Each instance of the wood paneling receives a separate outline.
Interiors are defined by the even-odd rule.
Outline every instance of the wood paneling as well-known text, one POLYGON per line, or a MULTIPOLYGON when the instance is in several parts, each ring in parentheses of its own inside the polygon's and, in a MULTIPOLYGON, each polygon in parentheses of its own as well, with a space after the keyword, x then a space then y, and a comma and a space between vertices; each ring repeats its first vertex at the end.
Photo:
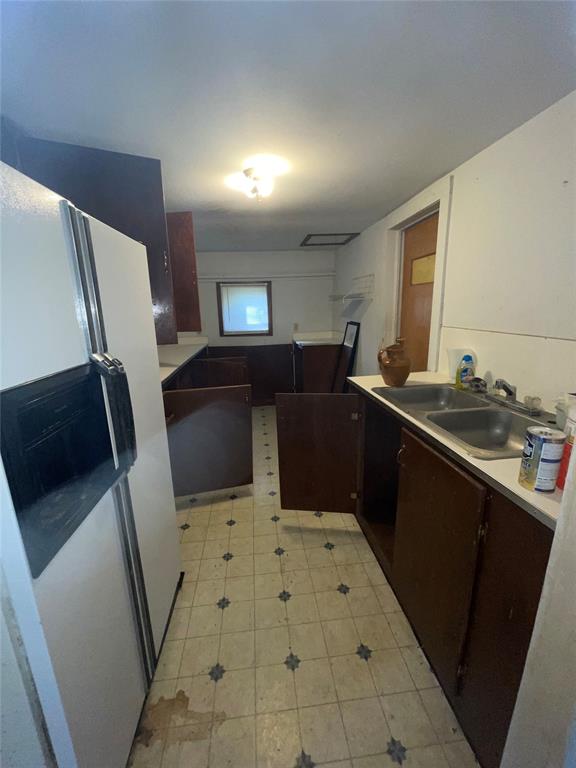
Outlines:
POLYGON ((164 392, 164 404, 167 426, 171 465, 175 497, 248 484, 253 481, 252 456, 252 414, 250 385, 201 389, 176 390, 164 392))
POLYGON ((281 498, 283 508, 355 513, 357 506, 356 495, 360 491, 361 453, 363 425, 361 416, 362 402, 359 395, 331 394, 279 394, 276 398, 281 498))
POLYGON ((471 623, 464 662, 464 673, 460 695, 451 702, 484 768, 498 768, 500 762, 524 667, 541 593, 554 533, 525 511, 494 491, 487 505, 487 533, 481 556, 471 623))
POLYGON ((229 358, 239 356, 245 357, 248 361, 248 370, 249 380, 252 386, 253 405, 274 405, 276 393, 293 392, 291 345, 222 346, 209 346, 209 358, 224 357, 229 358))
POLYGON ((294 343, 294 379, 297 392, 308 393, 331 393, 341 349, 341 345, 318 344, 310 345, 294 343))
POLYGON ((231 358, 215 358, 195 359, 188 362, 177 375, 174 384, 170 389, 179 389, 236 386, 241 385, 249 385, 250 381, 248 365, 246 357, 235 357, 231 358))
POLYGON ((146 245, 157 343, 177 343, 172 283, 165 214, 160 160, 68 144, 22 137, 19 143, 20 168, 22 172, 68 199, 85 212, 146 245))
POLYGON ((418 271, 415 267, 415 262, 436 252, 438 221, 438 213, 431 216, 404 230, 401 303, 400 336, 405 339, 405 348, 411 363, 411 371, 427 371, 433 286, 433 281, 421 283, 413 279, 418 271))
POLYGON ((177 330, 182 332, 201 331, 201 322, 193 222, 192 213, 188 212, 166 213, 170 252, 177 330))
POLYGON ((393 584, 403 608, 415 631, 438 678, 447 694, 455 694, 458 682, 458 670, 467 630, 480 540, 479 531, 484 515, 486 488, 406 430, 402 430, 398 500, 394 547, 393 584))

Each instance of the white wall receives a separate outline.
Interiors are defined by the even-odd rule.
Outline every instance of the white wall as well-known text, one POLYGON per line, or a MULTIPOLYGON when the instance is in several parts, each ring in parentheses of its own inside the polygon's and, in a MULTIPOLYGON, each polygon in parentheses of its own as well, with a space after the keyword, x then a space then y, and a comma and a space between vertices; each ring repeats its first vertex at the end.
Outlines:
POLYGON ((518 385, 518 394, 541 394, 549 407, 560 392, 576 389, 576 138, 576 91, 454 170, 405 205, 365 231, 360 237, 336 253, 336 291, 345 290, 354 274, 376 272, 376 294, 372 302, 362 302, 344 312, 338 306, 334 318, 338 328, 349 318, 362 321, 357 373, 372 373, 377 370, 376 353, 382 336, 389 343, 396 333, 398 249, 397 225, 414 217, 420 197, 422 209, 439 200, 441 217, 445 215, 447 230, 445 276, 438 290, 441 305, 438 369, 447 370, 446 348, 468 346, 478 352, 478 374, 494 373, 518 385), (451 179, 451 195, 443 194, 443 186, 451 179))
POLYGON ((290 343, 297 323, 299 332, 326 331, 332 329, 332 306, 328 298, 333 292, 335 257, 333 251, 303 249, 290 251, 254 252, 198 252, 197 257, 202 334, 208 337, 210 345, 221 346, 279 344, 290 343), (253 280, 272 280, 273 336, 220 337, 219 330, 216 291, 216 282, 229 279, 253 280))

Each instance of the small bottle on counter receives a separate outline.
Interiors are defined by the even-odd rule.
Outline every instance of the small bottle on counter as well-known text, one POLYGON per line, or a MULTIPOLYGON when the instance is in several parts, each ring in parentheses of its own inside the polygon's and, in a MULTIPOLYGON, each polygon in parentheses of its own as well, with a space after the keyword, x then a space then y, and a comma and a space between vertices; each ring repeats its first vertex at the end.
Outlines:
POLYGON ((455 388, 461 390, 467 388, 472 380, 475 376, 475 366, 473 357, 469 354, 465 354, 462 358, 456 370, 455 381, 455 388))

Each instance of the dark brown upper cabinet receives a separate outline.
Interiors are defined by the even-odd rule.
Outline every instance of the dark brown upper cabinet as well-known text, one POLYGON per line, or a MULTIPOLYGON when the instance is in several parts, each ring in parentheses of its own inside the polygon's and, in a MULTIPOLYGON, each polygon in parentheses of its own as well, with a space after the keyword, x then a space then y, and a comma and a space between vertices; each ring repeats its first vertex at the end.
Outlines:
POLYGON ((175 313, 160 160, 65 143, 41 140, 21 134, 17 138, 17 152, 11 153, 18 163, 18 170, 66 198, 82 210, 146 246, 157 342, 161 344, 177 342, 175 313))
POLYGON ((201 320, 198 287, 198 281, 192 212, 176 212, 166 214, 170 251, 177 330, 182 332, 201 331, 201 320))

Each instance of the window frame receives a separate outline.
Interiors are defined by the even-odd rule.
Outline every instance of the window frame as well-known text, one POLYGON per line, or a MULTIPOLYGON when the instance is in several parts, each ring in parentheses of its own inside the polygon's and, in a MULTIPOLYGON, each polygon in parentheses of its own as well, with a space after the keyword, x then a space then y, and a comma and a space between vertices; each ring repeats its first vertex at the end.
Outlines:
POLYGON ((246 337, 269 336, 273 336, 273 319, 272 296, 272 281, 268 280, 225 280, 216 282, 217 305, 219 329, 220 337, 246 337), (268 313, 268 331, 225 331, 222 308, 222 286, 236 286, 236 285, 259 286, 265 286, 267 299, 268 313))

